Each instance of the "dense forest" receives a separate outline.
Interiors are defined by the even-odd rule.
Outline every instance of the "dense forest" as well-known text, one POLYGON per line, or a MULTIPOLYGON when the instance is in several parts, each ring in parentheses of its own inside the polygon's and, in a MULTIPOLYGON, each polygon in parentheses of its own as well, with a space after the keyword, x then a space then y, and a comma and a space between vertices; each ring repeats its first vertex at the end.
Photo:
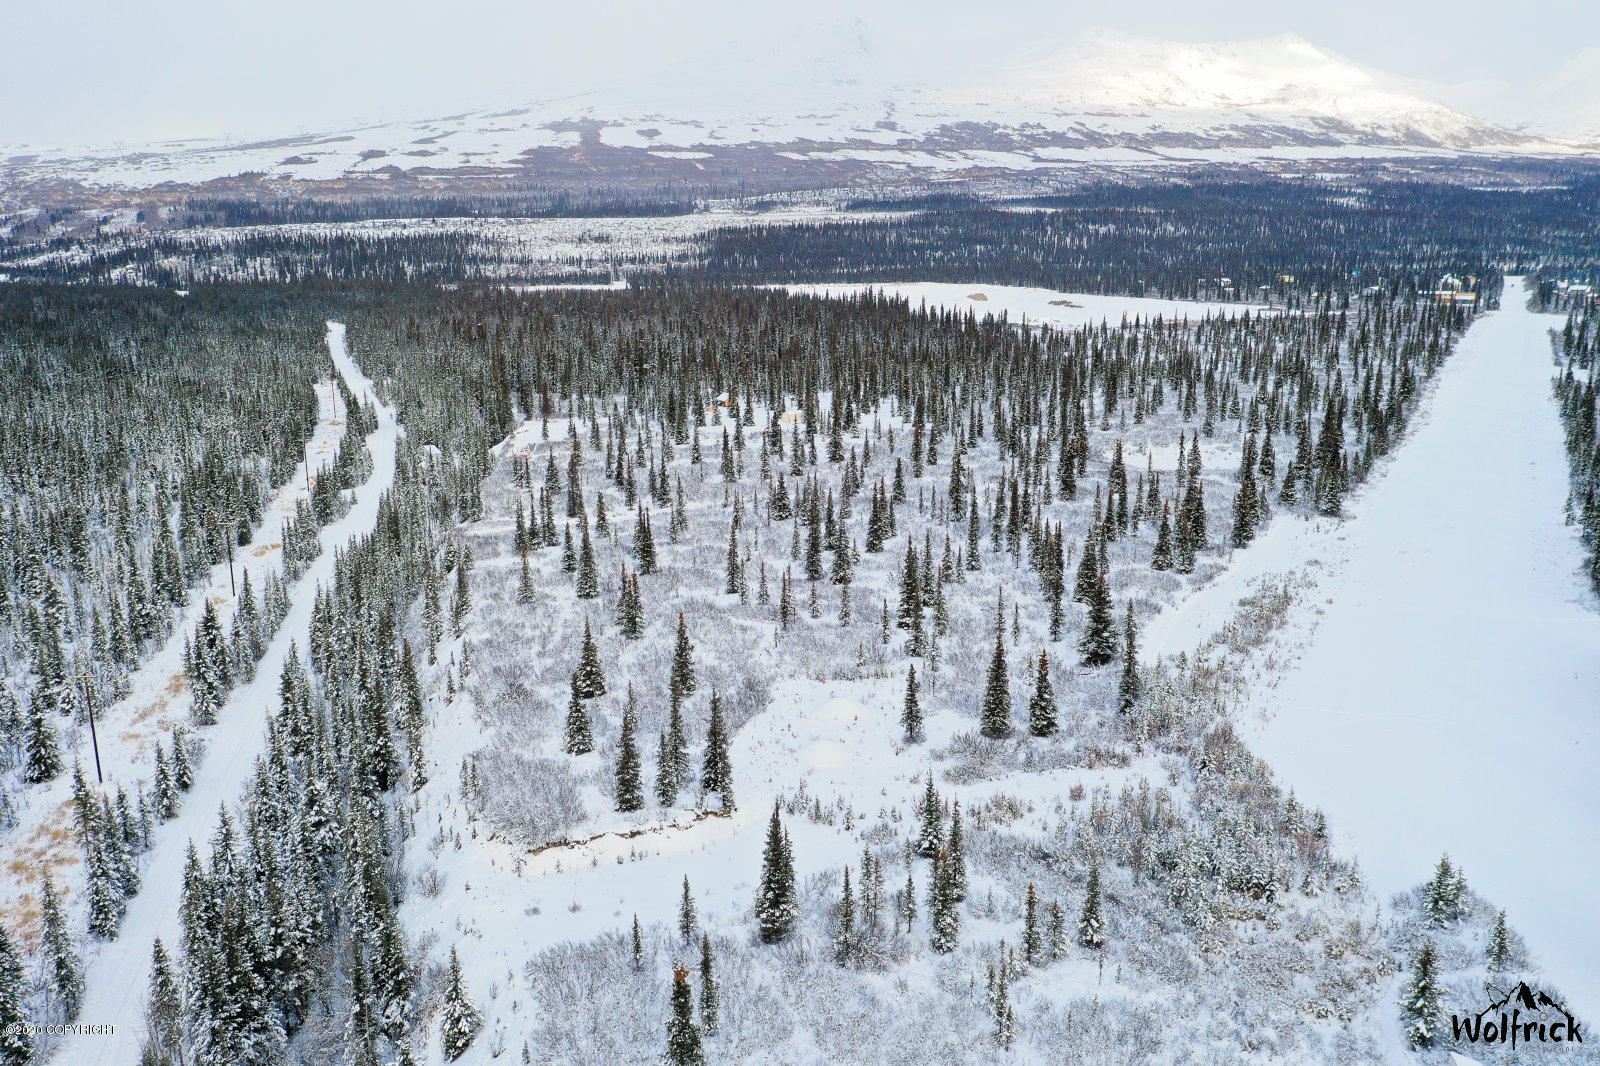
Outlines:
MULTIPOLYGON (((1259 583, 1220 633, 1185 655, 1148 662, 1138 652, 1150 620, 1216 576, 1274 520, 1332 521, 1399 442, 1467 327, 1500 302, 1503 269, 1538 269, 1543 302, 1570 312, 1555 340, 1555 387, 1573 464, 1569 515, 1600 560, 1595 367, 1600 321, 1565 282, 1595 269, 1592 187, 1528 192, 1275 183, 1099 189, 1002 205, 949 195, 855 203, 828 221, 709 228, 682 248, 633 244, 532 266, 492 229, 340 227, 342 206, 193 203, 196 224, 316 220, 317 226, 151 235, 10 249, 0 290, 0 655, 1 1021, 80 1019, 94 957, 153 928, 138 915, 162 857, 183 844, 176 936, 150 944, 142 1044, 148 1066, 318 1063, 747 1061, 988 1062, 1072 1046, 1090 1063, 1172 1053, 1171 1062, 1377 1062, 1393 1030, 1431 1063, 1454 1047, 1444 1018, 1482 976, 1532 972, 1512 923, 1443 858, 1431 882, 1399 901, 1378 901, 1322 813, 1282 787, 1242 740, 1231 711, 1258 651, 1310 587, 1286 575, 1259 583), (1215 299, 1230 312, 1033 329, 873 292, 835 300, 744 283, 908 277, 1215 299), (538 275, 603 280, 632 271, 629 289, 520 291, 498 282, 538 275), (257 744, 227 791, 205 791, 245 734, 257 744), (1471 295, 1439 299, 1448 275, 1471 295)), ((0 1062, 41 1061, 57 1044, 8 1032, 0 1062)), ((477 206, 478 214, 581 211, 535 198, 477 206)))

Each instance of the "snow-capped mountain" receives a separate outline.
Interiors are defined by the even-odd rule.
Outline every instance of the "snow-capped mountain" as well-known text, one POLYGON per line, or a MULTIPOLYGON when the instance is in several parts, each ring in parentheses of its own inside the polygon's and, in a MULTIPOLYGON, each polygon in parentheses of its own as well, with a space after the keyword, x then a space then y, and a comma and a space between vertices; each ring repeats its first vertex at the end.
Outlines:
POLYGON ((1532 135, 1586 146, 1600 148, 1600 47, 1589 46, 1527 87, 1519 87, 1496 81, 1440 87, 1435 95, 1508 128, 1532 135))
MULTIPOLYGON (((690 176, 771 169, 883 167, 924 171, 1031 170, 1074 163, 1117 163, 1562 150, 1533 132, 1516 132, 1436 103, 1403 79, 1372 71, 1293 35, 1220 45, 1173 43, 1095 29, 1038 58, 976 65, 935 63, 852 20, 778 41, 723 46, 653 77, 431 120, 393 123, 247 144, 208 140, 84 151, 12 151, 0 167, 0 184, 66 179, 94 186, 201 182, 241 175, 329 180, 372 174, 506 173, 531 178, 574 171, 690 176)), ((1595 84, 1582 68, 1569 75, 1574 83, 1595 84)))

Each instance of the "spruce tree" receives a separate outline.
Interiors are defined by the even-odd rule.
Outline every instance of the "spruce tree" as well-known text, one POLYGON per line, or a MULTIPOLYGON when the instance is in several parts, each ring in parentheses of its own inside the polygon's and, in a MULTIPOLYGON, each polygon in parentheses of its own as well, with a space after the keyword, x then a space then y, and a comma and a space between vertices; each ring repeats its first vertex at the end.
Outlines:
POLYGON ((638 811, 644 807, 642 788, 641 762, 636 739, 636 719, 632 689, 630 684, 624 708, 615 779, 614 797, 617 811, 624 813, 638 811))
POLYGON ((1097 950, 1105 944, 1105 925, 1102 913, 1101 895, 1098 870, 1098 866, 1091 866, 1084 903, 1078 923, 1077 940, 1080 945, 1086 948, 1097 950))
POLYGON ((571 694, 565 724, 564 749, 567 754, 575 756, 585 754, 592 751, 594 746, 592 729, 589 717, 580 695, 579 678, 575 673, 571 687, 571 694))
POLYGON ((25 1012, 27 992, 25 987, 22 963, 8 933, 0 926, 0 1062, 7 1066, 26 1066, 32 1057, 33 1041, 24 1026, 30 1020, 25 1012))
POLYGON ((960 802, 953 803, 951 823, 946 852, 946 859, 948 866, 948 888, 952 899, 959 902, 967 898, 968 880, 960 802))
POLYGON ((669 693, 675 698, 681 701, 694 693, 697 687, 693 661, 693 646, 690 641, 684 615, 680 612, 678 618, 678 625, 669 681, 669 693))
POLYGON ((687 945, 692 944, 698 921, 690 884, 688 877, 684 876, 682 886, 678 919, 679 930, 683 943, 687 945))
POLYGON ((1486 946, 1486 958, 1487 968, 1490 973, 1502 973, 1510 968, 1512 953, 1509 930, 1504 909, 1497 912, 1486 946))
POLYGON ((763 853, 762 869, 755 907, 760 939, 765 943, 782 942, 790 937, 799 912, 792 853, 780 819, 779 804, 775 801, 763 853))
POLYGON ((578 699, 586 700, 596 698, 606 693, 607 687, 596 644, 593 639, 589 623, 586 618, 579 664, 573 676, 573 687, 578 699))
POLYGON ((688 970, 676 966, 673 971, 673 982, 670 999, 671 1014, 667 1022, 666 1061, 672 1066, 705 1066, 701 1032, 695 1022, 693 995, 688 980, 688 970))
POLYGON ((702 1029, 707 1037, 715 1035, 719 1026, 719 1015, 720 1007, 712 946, 708 934, 703 932, 701 938, 700 981, 700 1017, 702 1029))
POLYGON ((856 961, 859 948, 859 938, 857 930, 855 900, 851 882, 850 869, 847 865, 843 873, 843 887, 837 914, 837 926, 833 942, 834 961, 841 966, 850 966, 856 961))
POLYGON ((146 1012, 149 1047, 155 1052, 157 1062, 175 1062, 179 1059, 183 1030, 183 999, 180 984, 159 936, 154 942, 150 970, 150 981, 146 1012))
POLYGON ((1043 934, 1039 923, 1038 903, 1034 884, 1028 883, 1024 911, 1023 948, 1025 961, 1029 967, 1036 966, 1043 958, 1044 947, 1043 934))
POLYGON ((1430 926, 1443 927, 1460 918, 1461 889, 1459 877, 1448 856, 1444 854, 1437 864, 1435 874, 1428 886, 1425 906, 1430 926))
POLYGON ((1050 677, 1048 653, 1042 650, 1038 662, 1034 691, 1029 704, 1029 729, 1031 734, 1037 737, 1048 737, 1057 733, 1059 728, 1058 713, 1050 677))
POLYGON ((1126 609, 1124 629, 1123 665, 1118 691, 1119 709, 1125 714, 1132 710, 1143 693, 1143 683, 1138 671, 1138 659, 1136 639, 1136 629, 1130 601, 1126 609))
POLYGON ((1441 1025, 1441 995, 1438 982, 1436 953, 1431 940, 1424 939, 1414 961, 1412 972, 1402 997, 1401 1009, 1408 1046, 1415 1050, 1433 1047, 1437 1041, 1441 1025))
POLYGON ((997 625, 994 649, 988 673, 985 691, 980 710, 980 731, 983 736, 995 739, 1009 736, 1011 729, 1011 708, 1008 677, 1002 629, 997 625))
POLYGON ((42 951, 44 956, 48 982, 53 999, 59 1007, 62 1021, 70 1022, 76 1019, 83 992, 83 978, 80 958, 73 947, 70 933, 51 879, 46 873, 41 888, 42 951))
POLYGON ((713 792, 719 796, 720 810, 727 812, 734 809, 731 760, 728 749, 728 737, 722 714, 720 696, 713 690, 710 701, 710 715, 704 752, 701 777, 702 799, 713 792))
POLYGON ((481 1015, 467 996, 456 951, 452 947, 448 981, 443 1007, 442 1036, 442 1048, 447 1061, 455 1061, 468 1049, 480 1028, 482 1020, 481 1015))
POLYGON ((930 891, 930 947, 936 952, 943 954, 953 951, 958 944, 960 924, 959 904, 952 889, 949 863, 947 854, 941 851, 935 858, 930 891))
POLYGON ((577 569, 576 593, 579 598, 593 598, 599 596, 599 577, 587 521, 581 522, 581 544, 577 569))
POLYGON ((924 722, 919 700, 919 693, 914 664, 908 670, 906 691, 901 716, 904 743, 913 744, 922 742, 924 738, 924 722))
POLYGON ((930 768, 926 786, 918 808, 919 828, 915 846, 915 853, 922 858, 932 858, 938 855, 944 845, 942 804, 934 785, 933 772, 930 768))
POLYGON ((1088 620, 1079 644, 1082 665, 1092 667, 1098 667, 1110 662, 1115 658, 1117 644, 1113 611, 1110 594, 1103 575, 1095 583, 1089 602, 1088 620))
POLYGON ((26 759, 23 774, 24 781, 31 784, 41 783, 54 779, 64 768, 63 759, 54 726, 49 722, 44 701, 36 697, 30 703, 27 714, 26 759))

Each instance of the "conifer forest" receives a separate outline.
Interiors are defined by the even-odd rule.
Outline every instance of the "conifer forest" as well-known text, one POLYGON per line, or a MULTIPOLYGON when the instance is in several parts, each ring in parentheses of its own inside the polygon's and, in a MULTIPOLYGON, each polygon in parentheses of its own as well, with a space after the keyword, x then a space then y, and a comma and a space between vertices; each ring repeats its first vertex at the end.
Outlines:
POLYGON ((1519 981, 1600 1025, 1591 838, 1522 884, 1473 844, 1426 817, 1462 791, 1581 841, 1592 788, 1600 582, 1600 228, 1589 170, 1510 187, 1378 175, 1344 183, 1199 170, 1189 182, 1104 181, 1067 191, 852 189, 827 198, 678 188, 285 198, 189 194, 160 225, 90 233, 0 230, 0 1064, 137 1063, 141 1066, 1159 1063, 1600 1063, 1593 1043, 1473 1042, 1456 1022, 1519 981), (1587 749, 1438 778, 1428 751, 1554 706, 1588 706, 1587 749), (1430 627, 1491 610, 1547 621, 1485 654, 1430 627), (1429 575, 1491 554, 1516 577, 1509 588, 1429 575), (1393 752, 1415 776, 1350 773, 1342 745, 1393 752), (1456 728, 1404 726, 1436 701, 1456 728), (1473 698, 1499 700, 1495 723, 1472 718, 1473 698))

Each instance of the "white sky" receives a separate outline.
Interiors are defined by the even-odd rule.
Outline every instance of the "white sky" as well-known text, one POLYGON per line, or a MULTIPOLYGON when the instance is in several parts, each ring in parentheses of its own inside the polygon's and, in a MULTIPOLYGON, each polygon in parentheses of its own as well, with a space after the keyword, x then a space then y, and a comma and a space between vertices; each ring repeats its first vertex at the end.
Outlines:
MULTIPOLYGON (((0 25, 0 143, 44 145, 150 141, 194 135, 272 136, 366 120, 435 116, 478 106, 501 106, 676 64, 722 42, 755 37, 781 38, 795 28, 797 4, 756 0, 596 0, 279 0, 261 5, 213 0, 5 0, 0 25)), ((1037 49, 1041 42, 1067 43, 1084 27, 1108 26, 1131 33, 1189 41, 1243 39, 1292 32, 1376 69, 1442 82, 1528 81, 1600 40, 1591 0, 1456 0, 1230 0, 1217 6, 1178 0, 1099 5, 1073 0, 803 0, 806 21, 831 22, 859 14, 882 36, 902 36, 933 64, 959 69, 961 48, 999 56, 1008 48, 1037 49)))

